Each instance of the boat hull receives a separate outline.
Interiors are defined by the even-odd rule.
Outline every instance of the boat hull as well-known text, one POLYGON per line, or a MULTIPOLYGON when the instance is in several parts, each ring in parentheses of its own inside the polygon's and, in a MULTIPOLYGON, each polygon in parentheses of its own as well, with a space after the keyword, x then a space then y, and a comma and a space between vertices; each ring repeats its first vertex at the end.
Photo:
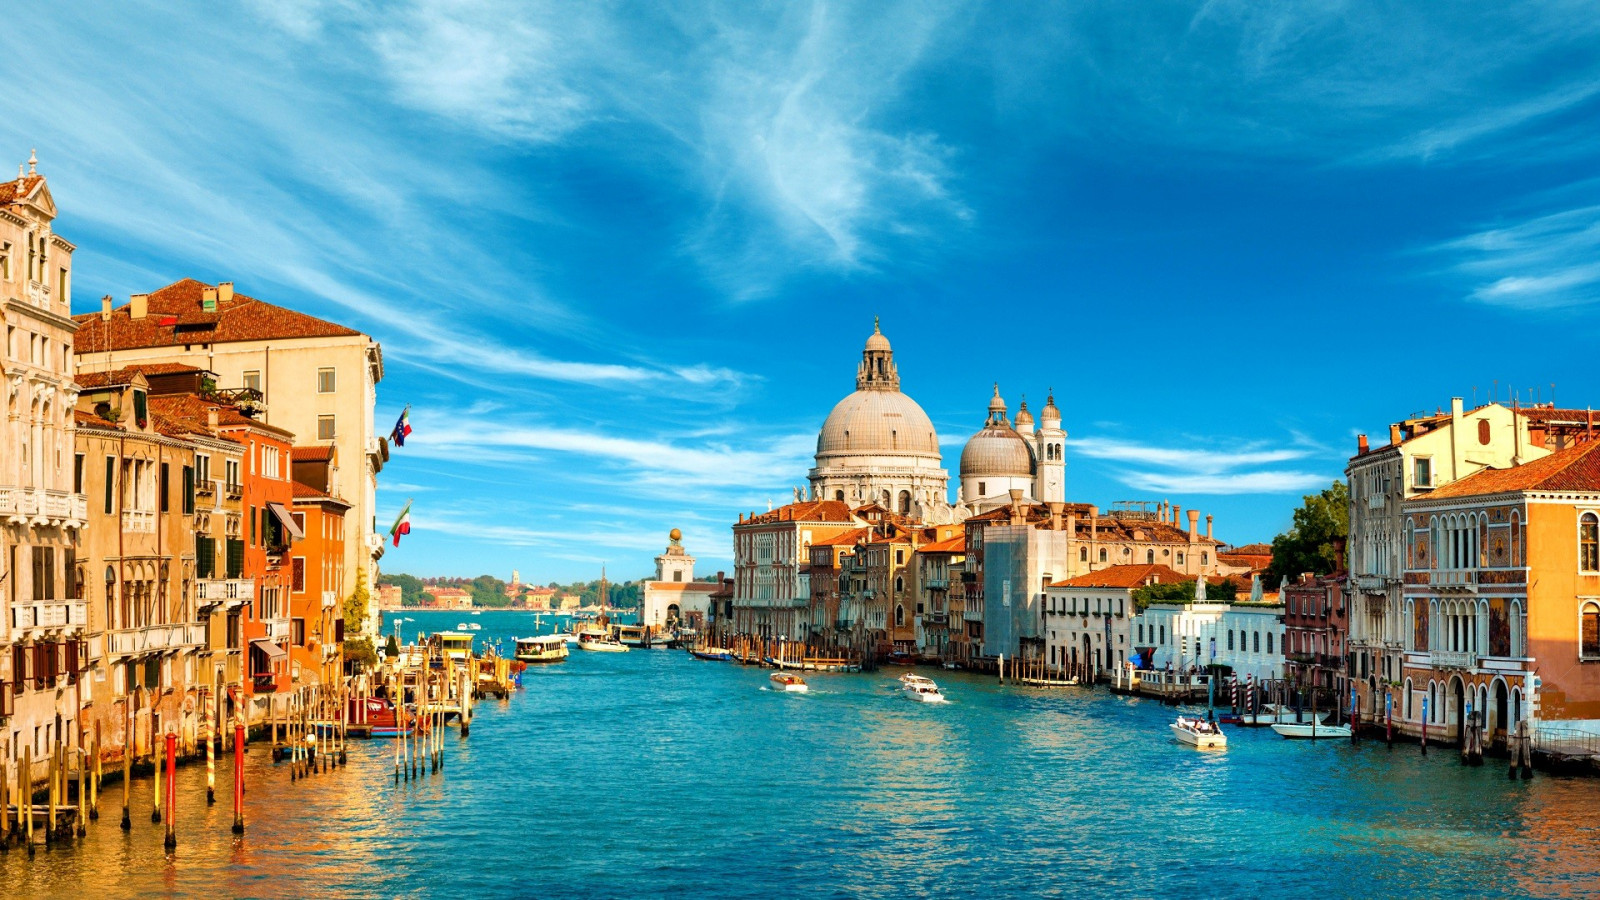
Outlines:
POLYGON ((585 641, 578 644, 580 650, 592 652, 601 652, 620 653, 629 651, 629 647, 620 643, 616 644, 604 642, 592 641, 585 641))
POLYGON ((1203 749, 1225 748, 1227 744, 1226 737, 1219 732, 1211 733, 1202 733, 1196 732, 1178 723, 1170 723, 1169 727, 1178 741, 1187 745, 1203 749))
POLYGON ((714 661, 726 661, 732 659, 732 653, 726 650, 706 651, 695 650, 690 652, 692 656, 698 659, 714 661))
POLYGON ((1276 723, 1271 726, 1273 731, 1283 737, 1293 739, 1335 739, 1342 738, 1347 739, 1351 737, 1351 728, 1347 725, 1319 725, 1287 723, 1276 723))

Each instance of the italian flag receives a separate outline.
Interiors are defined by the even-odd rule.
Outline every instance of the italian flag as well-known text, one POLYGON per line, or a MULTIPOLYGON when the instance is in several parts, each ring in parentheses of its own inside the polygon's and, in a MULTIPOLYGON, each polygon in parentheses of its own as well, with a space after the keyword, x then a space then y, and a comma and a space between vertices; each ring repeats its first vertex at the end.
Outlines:
POLYGON ((411 529, 409 512, 413 501, 409 500, 395 521, 389 532, 394 546, 398 547, 402 535, 409 534, 411 529))
POLYGON ((412 433, 412 428, 409 423, 409 405, 407 405, 402 412, 392 432, 392 437, 396 445, 403 447, 405 438, 412 433))

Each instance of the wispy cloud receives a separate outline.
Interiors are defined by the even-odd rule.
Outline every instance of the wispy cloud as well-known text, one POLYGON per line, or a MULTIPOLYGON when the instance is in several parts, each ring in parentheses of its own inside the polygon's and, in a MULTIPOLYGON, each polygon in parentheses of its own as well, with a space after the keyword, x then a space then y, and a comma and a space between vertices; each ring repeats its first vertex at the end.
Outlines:
POLYGON ((1288 461, 1306 457, 1309 453, 1303 449, 1289 448, 1272 449, 1246 448, 1235 451, 1220 451, 1192 448, 1176 448, 1156 447, 1108 438, 1087 438, 1083 439, 1067 439, 1066 444, 1076 452, 1088 457, 1149 464, 1189 470, 1200 473, 1213 474, 1233 469, 1288 461))
POLYGON ((1241 443, 1235 450, 1218 450, 1199 446, 1165 447, 1111 438, 1069 439, 1066 443, 1072 452, 1091 459, 1113 461, 1112 476, 1129 487, 1166 495, 1204 494, 1217 495, 1280 493, 1296 491, 1331 481, 1333 477, 1296 470, 1264 468, 1275 464, 1311 458, 1321 454, 1297 435, 1293 447, 1269 447, 1259 443, 1241 443))
POLYGON ((1467 298, 1486 304, 1522 310, 1545 310, 1590 305, 1600 300, 1600 205, 1585 205, 1553 212, 1541 213, 1510 224, 1498 225, 1435 246, 1433 252, 1450 260, 1446 276, 1466 284, 1467 298))
POLYGON ((1332 476, 1295 471, 1261 471, 1257 472, 1222 474, 1197 474, 1134 472, 1123 472, 1120 479, 1131 487, 1163 494, 1180 495, 1192 494, 1215 495, 1290 493, 1326 485, 1333 480, 1332 476))

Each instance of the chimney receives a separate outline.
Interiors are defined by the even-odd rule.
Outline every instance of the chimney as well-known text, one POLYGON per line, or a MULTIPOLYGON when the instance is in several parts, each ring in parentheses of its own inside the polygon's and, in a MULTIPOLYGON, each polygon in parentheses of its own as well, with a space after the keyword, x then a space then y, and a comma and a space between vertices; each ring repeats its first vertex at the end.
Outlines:
POLYGON ((1206 524, 1206 535, 1207 539, 1212 539, 1213 529, 1213 515, 1208 514, 1205 516, 1206 524))
POLYGON ((1389 435, 1390 445, 1399 445, 1402 441, 1402 434, 1400 424, 1396 423, 1390 426, 1389 435))
POLYGON ((107 294, 102 297, 102 302, 101 317, 102 321, 109 320, 112 312, 113 302, 111 295, 107 294))
POLYGON ((1463 398, 1454 396, 1451 400, 1451 414, 1453 419, 1459 420, 1462 416, 1464 412, 1464 407, 1463 398))
POLYGON ((1346 572, 1345 554, 1346 546, 1346 537, 1333 537, 1332 543, 1336 558, 1335 573, 1342 574, 1346 572))
POLYGON ((1197 539, 1198 524, 1200 513, 1196 510, 1191 509, 1188 514, 1189 525, 1188 530, 1188 536, 1191 543, 1197 539))
POLYGON ((1175 505, 1172 512, 1171 523, 1174 527, 1181 527, 1181 517, 1182 509, 1181 505, 1175 505))
MULTIPOLYGON (((1088 510, 1090 521, 1090 543, 1092 548, 1097 543, 1098 522, 1098 510, 1097 506, 1091 505, 1088 510)), ((1091 559, 1091 566, 1097 561, 1097 557, 1092 552, 1091 559)))
POLYGON ((147 307, 148 294, 132 294, 130 297, 130 318, 137 320, 146 319, 148 306, 147 307))
POLYGON ((214 313, 217 309, 218 292, 216 288, 204 288, 202 294, 202 311, 209 313, 214 313))
POLYGON ((231 301, 234 296, 234 283, 230 281, 219 282, 216 293, 216 299, 224 303, 231 301))
POLYGON ((211 429, 216 429, 219 425, 219 414, 217 409, 211 408, 208 412, 208 424, 211 429))
POLYGON ((1052 531, 1057 531, 1061 530, 1062 522, 1062 511, 1064 507, 1064 502, 1050 502, 1048 505, 1050 512, 1050 527, 1052 531))
POLYGON ((1024 523, 1024 516, 1021 510, 1023 490, 1013 488, 1008 491, 1009 497, 1011 504, 1011 525, 1019 525, 1024 523))
POLYGON ((1369 446, 1367 434, 1358 434, 1358 455, 1366 455, 1369 451, 1369 446))

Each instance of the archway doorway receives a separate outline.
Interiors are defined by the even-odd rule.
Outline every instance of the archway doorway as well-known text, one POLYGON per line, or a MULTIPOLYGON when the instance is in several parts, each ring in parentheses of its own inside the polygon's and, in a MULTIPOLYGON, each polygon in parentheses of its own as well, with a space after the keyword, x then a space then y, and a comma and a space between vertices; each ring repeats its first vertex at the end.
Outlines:
POLYGON ((1490 741, 1492 745, 1506 746, 1507 729, 1509 720, 1508 715, 1509 695, 1506 683, 1502 680, 1497 679, 1494 684, 1492 706, 1493 718, 1490 724, 1490 741))
POLYGON ((1458 747, 1464 746, 1466 715, 1466 702, 1464 681, 1458 676, 1453 678, 1450 684, 1450 698, 1453 705, 1453 718, 1455 726, 1455 740, 1458 747))

